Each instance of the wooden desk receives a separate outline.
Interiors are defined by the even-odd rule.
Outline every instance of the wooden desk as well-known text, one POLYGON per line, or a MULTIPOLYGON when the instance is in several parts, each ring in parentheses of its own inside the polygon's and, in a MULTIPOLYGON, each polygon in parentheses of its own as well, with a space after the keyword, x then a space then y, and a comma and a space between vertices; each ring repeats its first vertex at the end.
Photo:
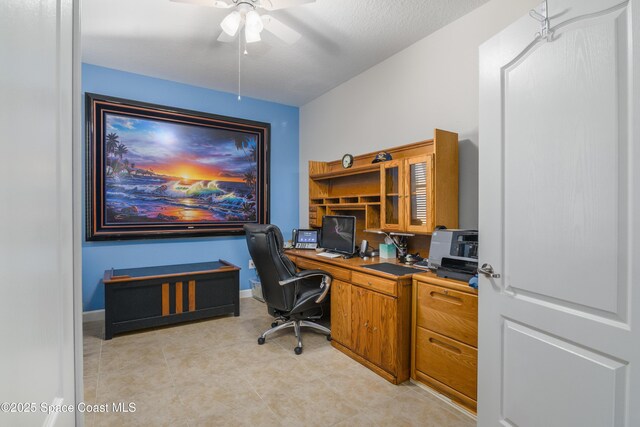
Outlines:
POLYGON ((105 339, 109 340, 116 333, 228 314, 239 316, 239 268, 223 260, 211 262, 113 270, 106 270, 103 279, 105 290, 105 339))
POLYGON ((398 384, 410 379, 411 305, 412 274, 398 276, 371 269, 362 266, 387 262, 397 264, 397 260, 374 258, 364 260, 358 257, 348 259, 338 258, 326 258, 317 255, 315 251, 289 250, 286 255, 301 269, 320 269, 331 273, 334 279, 331 288, 331 326, 333 346, 394 384, 398 384))

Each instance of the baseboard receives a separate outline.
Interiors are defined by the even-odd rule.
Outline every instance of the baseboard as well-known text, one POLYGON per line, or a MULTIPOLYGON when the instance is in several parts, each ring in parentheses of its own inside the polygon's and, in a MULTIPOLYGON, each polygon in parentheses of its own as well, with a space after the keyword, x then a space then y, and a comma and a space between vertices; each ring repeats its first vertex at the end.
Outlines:
POLYGON ((100 309, 102 310, 87 311, 83 312, 83 323, 98 321, 104 321, 104 317, 105 315, 104 309, 100 309))
MULTIPOLYGON (((83 312, 83 323, 98 321, 104 321, 104 309, 99 310, 89 311, 83 312)), ((240 290, 240 298, 252 298, 252 289, 247 289, 245 290, 240 290)))
POLYGON ((454 401, 447 396, 428 386, 422 383, 411 378, 409 381, 423 390, 431 394, 435 397, 444 402, 475 421, 477 421, 477 415, 469 410, 458 403, 454 401))

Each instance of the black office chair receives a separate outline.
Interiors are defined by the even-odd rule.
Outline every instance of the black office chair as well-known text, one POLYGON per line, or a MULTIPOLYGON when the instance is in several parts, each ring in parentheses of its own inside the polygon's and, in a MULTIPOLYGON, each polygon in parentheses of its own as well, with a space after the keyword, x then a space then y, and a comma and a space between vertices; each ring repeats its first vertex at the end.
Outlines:
POLYGON ((324 326, 309 320, 316 320, 321 319, 332 279, 330 274, 321 270, 306 270, 296 273, 296 268, 283 252, 283 237, 278 227, 270 224, 265 225, 249 224, 244 226, 248 248, 257 270, 261 283, 263 296, 268 308, 269 313, 276 318, 271 328, 263 333, 258 339, 258 344, 264 344, 266 337, 274 332, 293 326, 298 342, 294 350, 296 354, 302 354, 302 346, 301 327, 306 326, 318 330, 327 335, 327 340, 331 339, 330 330, 324 326))

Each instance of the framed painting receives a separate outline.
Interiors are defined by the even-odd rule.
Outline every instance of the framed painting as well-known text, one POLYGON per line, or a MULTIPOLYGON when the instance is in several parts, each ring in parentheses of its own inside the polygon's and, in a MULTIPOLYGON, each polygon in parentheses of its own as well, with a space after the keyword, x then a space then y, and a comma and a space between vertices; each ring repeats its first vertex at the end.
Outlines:
POLYGON ((87 164, 87 207, 86 240, 132 239, 241 234, 245 223, 269 223, 269 158, 270 124, 144 103, 87 93, 86 98, 87 164))

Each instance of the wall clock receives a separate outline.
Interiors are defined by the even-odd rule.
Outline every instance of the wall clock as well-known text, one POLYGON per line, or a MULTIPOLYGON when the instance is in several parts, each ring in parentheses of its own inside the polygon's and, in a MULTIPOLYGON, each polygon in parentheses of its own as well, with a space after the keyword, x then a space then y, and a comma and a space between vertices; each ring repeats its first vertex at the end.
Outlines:
POLYGON ((342 165, 345 169, 349 168, 353 166, 354 159, 353 155, 349 154, 345 154, 342 158, 342 165))

